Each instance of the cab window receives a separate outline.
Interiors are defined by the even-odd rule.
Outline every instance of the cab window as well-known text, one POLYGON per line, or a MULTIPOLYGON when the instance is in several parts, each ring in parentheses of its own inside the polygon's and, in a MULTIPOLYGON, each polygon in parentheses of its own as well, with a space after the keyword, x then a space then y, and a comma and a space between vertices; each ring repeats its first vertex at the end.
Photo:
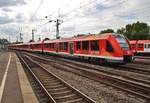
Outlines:
POLYGON ((143 48, 143 44, 138 44, 138 48, 143 48))
POLYGON ((111 52, 113 52, 114 51, 112 47, 112 46, 109 41, 106 41, 106 51, 111 52))

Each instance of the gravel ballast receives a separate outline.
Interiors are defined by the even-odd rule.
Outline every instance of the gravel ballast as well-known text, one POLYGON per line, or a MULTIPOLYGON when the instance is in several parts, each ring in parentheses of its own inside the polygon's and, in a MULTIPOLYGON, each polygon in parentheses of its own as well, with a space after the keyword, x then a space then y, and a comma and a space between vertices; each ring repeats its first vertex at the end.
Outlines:
POLYGON ((110 86, 108 86, 104 84, 102 84, 93 80, 88 79, 88 78, 77 75, 70 72, 65 71, 53 68, 52 66, 44 64, 42 64, 42 65, 55 74, 70 84, 74 87, 81 91, 82 92, 87 95, 94 100, 99 103, 148 103, 145 100, 140 98, 126 93, 122 91, 118 91, 120 90, 114 88, 110 86))

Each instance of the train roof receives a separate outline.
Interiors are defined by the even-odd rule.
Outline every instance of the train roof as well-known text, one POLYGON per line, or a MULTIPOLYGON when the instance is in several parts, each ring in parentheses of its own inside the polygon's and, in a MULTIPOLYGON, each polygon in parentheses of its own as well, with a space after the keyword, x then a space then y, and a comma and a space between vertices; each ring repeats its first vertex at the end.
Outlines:
POLYGON ((141 44, 146 43, 150 43, 150 40, 130 40, 130 42, 129 40, 130 44, 136 44, 136 42, 141 44))
POLYGON ((85 41, 89 40, 87 41, 92 40, 97 40, 110 38, 108 37, 112 35, 114 36, 115 35, 119 35, 121 34, 113 33, 106 33, 104 34, 96 34, 84 35, 77 37, 63 38, 50 40, 35 42, 30 42, 26 43, 14 44, 12 44, 16 46, 19 45, 24 45, 37 44, 41 44, 42 42, 47 43, 63 42, 78 41, 85 41))
POLYGON ((136 40, 130 40, 129 43, 132 44, 136 44, 136 40))
POLYGON ((17 44, 11 44, 8 46, 14 46, 25 45, 29 45, 31 43, 19 43, 17 44))
POLYGON ((150 43, 150 40, 138 40, 138 43, 142 43, 140 44, 145 43, 150 43))
POLYGON ((30 42, 30 44, 41 44, 42 42, 43 41, 40 41, 36 42, 30 42))
POLYGON ((104 34, 95 34, 85 35, 77 37, 65 38, 57 39, 44 41, 44 43, 48 43, 59 42, 63 42, 76 41, 81 41, 94 40, 104 39, 108 38, 109 35, 116 35, 113 33, 106 33, 104 34))

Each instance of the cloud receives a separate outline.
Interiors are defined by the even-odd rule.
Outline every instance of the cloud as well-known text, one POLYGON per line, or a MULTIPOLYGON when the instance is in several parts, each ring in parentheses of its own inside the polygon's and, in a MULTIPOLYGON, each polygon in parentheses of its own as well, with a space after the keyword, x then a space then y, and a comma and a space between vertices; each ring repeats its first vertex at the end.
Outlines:
POLYGON ((62 27, 61 30, 64 31, 71 31, 75 30, 75 25, 68 25, 70 26, 67 25, 66 27, 62 27))
POLYGON ((15 22, 22 23, 23 23, 27 20, 26 16, 22 13, 18 13, 15 17, 15 22))
MULTIPOLYGON (((108 0, 105 2, 97 2, 97 3, 87 7, 87 8, 79 10, 81 12, 74 13, 74 17, 73 17, 72 21, 75 20, 76 24, 77 25, 78 25, 76 29, 78 29, 81 31, 86 31, 90 30, 93 31, 97 30, 97 32, 102 29, 109 28, 115 29, 120 28, 126 25, 127 24, 132 23, 138 21, 145 21, 146 23, 150 23, 150 19, 148 18, 150 15, 148 12, 148 5, 150 2, 147 1, 149 0, 142 0, 144 1, 136 0, 121 0, 123 1, 117 0, 108 0), (147 11, 144 11, 143 9, 144 7, 147 11), (140 9, 141 11, 142 14, 140 14, 140 9), (145 7, 146 5, 147 7, 147 8, 145 7)), ((150 7, 150 4, 149 6, 150 7)))
POLYGON ((0 38, 5 38, 9 40, 10 38, 11 41, 15 41, 16 39, 16 29, 14 27, 10 28, 9 26, 9 28, 5 27, 1 28, 0 29, 0 38))
POLYGON ((11 32, 11 35, 15 35, 16 31, 17 32, 16 28, 12 27, 13 28, 2 28, 1 27, 0 32, 2 32, 6 34, 10 34, 11 32))
MULTIPOLYGON (((98 33, 102 30, 104 29, 111 28, 115 30, 119 28, 123 27, 127 24, 130 24, 134 22, 141 21, 150 24, 150 12, 149 14, 150 6, 150 1, 148 0, 94 0, 62 0, 64 1, 56 0, 53 1, 49 0, 45 0, 41 6, 35 14, 35 12, 39 6, 41 2, 41 0, 1 0, 0 3, 0 26, 6 24, 4 25, 9 25, 9 24, 13 23, 17 24, 13 27, 19 27, 19 26, 23 28, 22 31, 24 35, 24 40, 28 42, 31 37, 26 34, 30 34, 31 36, 31 29, 35 28, 38 31, 34 32, 40 35, 43 34, 43 37, 55 37, 56 30, 56 26, 54 22, 46 24, 47 25, 41 25, 39 24, 44 24, 49 20, 55 20, 58 18, 64 21, 60 26, 60 34, 64 37, 73 36, 74 34, 83 33, 98 33), (50 15, 48 14, 52 14, 46 20, 45 16, 50 15), (58 17, 58 14, 60 14, 60 17, 58 17), (25 24, 28 27, 24 27, 25 24), (33 16, 32 18, 30 17, 33 16), (43 19, 45 20, 40 20, 43 19), (41 26, 36 26, 39 25, 41 26)), ((12 29, 8 30, 9 31, 12 29)))
POLYGON ((0 0, 0 7, 5 7, 12 6, 25 5, 27 3, 23 0, 0 0))
POLYGON ((2 11, 7 12, 12 12, 14 10, 7 8, 2 8, 2 11))
POLYGON ((7 16, 0 16, 0 24, 4 24, 11 23, 15 20, 12 19, 7 16))

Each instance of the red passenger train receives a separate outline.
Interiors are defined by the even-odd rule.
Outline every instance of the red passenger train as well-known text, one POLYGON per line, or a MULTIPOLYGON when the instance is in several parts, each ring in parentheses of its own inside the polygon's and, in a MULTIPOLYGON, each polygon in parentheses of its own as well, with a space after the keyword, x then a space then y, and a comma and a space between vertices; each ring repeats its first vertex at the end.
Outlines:
POLYGON ((144 54, 142 55, 150 54, 150 40, 130 40, 130 43, 132 51, 134 54, 144 54))
POLYGON ((116 63, 127 63, 132 61, 133 54, 130 47, 128 39, 124 36, 119 34, 113 33, 108 33, 104 34, 95 34, 80 36, 79 37, 65 38, 50 40, 40 42, 36 42, 19 44, 14 44, 9 46, 9 48, 18 50, 22 50, 36 52, 50 53, 58 55, 78 57, 81 58, 86 58, 92 60, 92 59, 103 62, 116 63))

